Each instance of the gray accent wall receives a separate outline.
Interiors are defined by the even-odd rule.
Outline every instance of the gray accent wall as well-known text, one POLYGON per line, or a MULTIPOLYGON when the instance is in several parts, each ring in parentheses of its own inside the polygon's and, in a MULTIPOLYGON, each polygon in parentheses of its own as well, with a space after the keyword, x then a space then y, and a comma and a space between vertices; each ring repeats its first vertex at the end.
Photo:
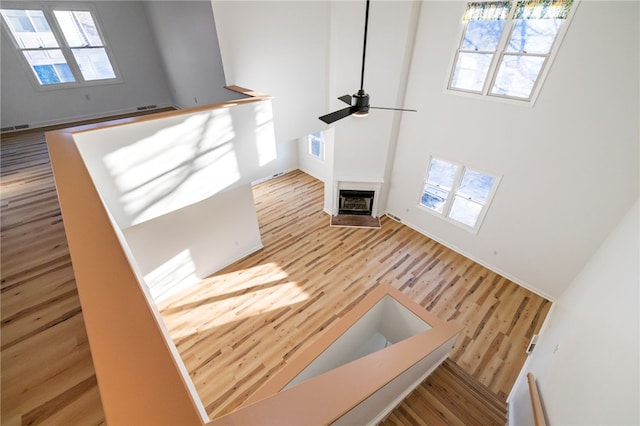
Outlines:
POLYGON ((180 108, 217 103, 233 99, 237 99, 238 95, 225 89, 226 82, 220 53, 211 3, 206 1, 144 1, 149 23, 154 35, 168 82, 174 104, 180 108))
POLYGON ((37 127, 136 111, 137 107, 150 105, 167 106, 173 103, 160 56, 142 2, 132 1, 101 1, 90 3, 94 9, 105 40, 111 50, 115 64, 122 78, 122 82, 63 89, 39 88, 8 37, 6 29, 2 28, 1 65, 1 126, 6 127, 27 124, 31 127, 37 127))

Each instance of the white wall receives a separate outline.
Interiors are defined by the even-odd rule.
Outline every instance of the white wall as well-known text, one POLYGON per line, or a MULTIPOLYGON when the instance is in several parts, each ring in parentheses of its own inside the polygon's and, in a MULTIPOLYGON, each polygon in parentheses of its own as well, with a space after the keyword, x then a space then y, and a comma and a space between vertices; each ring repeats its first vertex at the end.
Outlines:
POLYGON ((552 298, 559 296, 612 228, 632 204, 639 191, 638 158, 639 26, 637 2, 584 1, 580 4, 535 105, 530 107, 453 95, 444 90, 460 33, 461 19, 466 2, 423 2, 406 103, 417 108, 418 114, 403 114, 387 210, 417 229, 543 295, 552 298), (492 205, 478 234, 473 234, 417 207, 428 162, 431 154, 503 176, 492 205))
MULTIPOLYGON (((460 96, 444 91, 460 33, 466 1, 391 2, 375 1, 371 4, 365 83, 372 105, 416 108, 418 113, 397 113, 373 110, 362 120, 351 117, 335 122, 333 169, 325 177, 326 197, 334 196, 333 180, 341 177, 384 180, 383 195, 389 190, 388 200, 381 199, 381 209, 401 218, 403 222, 551 300, 559 296, 633 201, 639 190, 638 147, 638 2, 581 1, 534 107, 460 96), (429 156, 436 155, 504 177, 478 235, 474 235, 417 207, 429 156)), ((273 93, 277 142, 295 140, 319 129, 317 117, 344 106, 335 97, 358 90, 361 61, 364 2, 213 1, 213 7, 227 81, 273 93)))
MULTIPOLYGON (((406 51, 413 37, 412 17, 419 9, 419 2, 371 2, 370 7, 364 81, 364 91, 370 95, 371 106, 398 108, 404 108, 404 83, 411 51, 406 51)), ((335 140, 334 177, 339 180, 344 177, 359 179, 384 181, 387 171, 391 166, 388 155, 390 146, 395 147, 397 122, 404 113, 372 109, 366 118, 350 117, 335 122, 335 140)), ((335 98, 339 96, 356 93, 360 87, 365 9, 365 2, 331 2, 331 36, 330 77, 333 82, 329 112, 344 108, 345 104, 335 98)))
POLYGON ((226 108, 193 112, 107 128, 74 135, 76 143, 103 199, 121 229, 144 222, 201 201, 221 192, 273 175, 276 170, 276 154, 270 101, 262 101, 226 108))
POLYGON ((326 183, 331 182, 333 174, 334 142, 334 128, 328 128, 322 132, 324 144, 324 158, 320 159, 314 156, 309 153, 309 143, 308 135, 302 137, 297 140, 297 158, 298 168, 308 174, 326 183))
POLYGON ((0 87, 1 93, 2 127, 26 124, 35 127, 134 111, 139 106, 153 105, 166 106, 171 104, 171 98, 160 58, 151 32, 141 2, 115 1, 100 1, 91 3, 95 9, 106 42, 112 50, 114 60, 124 80, 120 83, 68 89, 40 90, 31 79, 27 67, 22 64, 22 60, 3 30, 1 52, 1 72, 0 87))
POLYGON ((262 247, 250 182, 272 175, 277 164, 270 100, 224 108, 176 114, 74 134, 74 138, 95 185, 108 210, 123 233, 135 262, 156 301, 196 283, 201 279, 262 247))
POLYGON ((155 302, 159 301, 192 285, 216 271, 246 256, 262 247, 251 185, 246 184, 143 223, 129 227, 122 232, 155 302))
MULTIPOLYGON (((640 224, 639 208, 637 202, 608 237, 555 304, 546 329, 539 340, 522 373, 531 372, 535 375, 549 424, 568 425, 640 425, 640 353, 639 349, 640 341, 640 274, 638 269, 640 224)), ((510 424, 519 425, 533 424, 531 408, 526 380, 520 380, 512 393, 509 412, 512 417, 510 424)))
POLYGON ((158 46, 175 105, 181 108, 218 103, 237 98, 237 95, 223 88, 226 84, 218 42, 211 3, 204 1, 144 1, 146 12, 158 46))
POLYGON ((235 84, 273 95, 276 139, 279 144, 294 140, 293 149, 297 138, 320 130, 323 123, 316 118, 325 113, 327 94, 327 59, 328 3, 315 1, 294 2, 290 1, 222 1, 212 0, 213 8, 225 75, 229 84, 235 84))

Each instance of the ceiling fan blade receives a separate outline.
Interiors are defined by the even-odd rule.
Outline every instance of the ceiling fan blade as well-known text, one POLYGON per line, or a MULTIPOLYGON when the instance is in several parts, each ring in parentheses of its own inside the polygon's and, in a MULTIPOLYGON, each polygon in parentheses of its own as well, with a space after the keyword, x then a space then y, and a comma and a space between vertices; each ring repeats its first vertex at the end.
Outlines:
POLYGON ((352 97, 349 95, 344 95, 337 98, 338 99, 344 102, 349 105, 352 105, 352 97))
POLYGON ((413 112, 417 112, 417 110, 411 109, 392 108, 382 107, 375 107, 371 106, 368 108, 373 109, 378 109, 389 110, 400 111, 413 112))
POLYGON ((343 109, 330 113, 318 118, 327 124, 331 124, 332 123, 348 116, 352 114, 354 110, 351 106, 343 109))

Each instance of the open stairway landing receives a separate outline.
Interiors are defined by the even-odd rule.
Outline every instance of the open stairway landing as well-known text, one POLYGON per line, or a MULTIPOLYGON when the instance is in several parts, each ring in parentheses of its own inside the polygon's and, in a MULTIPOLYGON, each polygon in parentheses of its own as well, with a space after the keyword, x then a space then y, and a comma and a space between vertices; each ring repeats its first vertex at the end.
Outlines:
POLYGON ((507 404, 472 376, 448 358, 397 407, 389 415, 380 425, 384 426, 427 425, 477 425, 481 426, 492 425, 506 426, 507 404))

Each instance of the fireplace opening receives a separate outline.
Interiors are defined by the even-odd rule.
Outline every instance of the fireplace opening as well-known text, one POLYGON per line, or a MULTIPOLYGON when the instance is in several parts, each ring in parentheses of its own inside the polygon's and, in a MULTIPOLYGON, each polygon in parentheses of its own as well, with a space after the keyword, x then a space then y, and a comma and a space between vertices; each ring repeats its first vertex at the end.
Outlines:
POLYGON ((353 190, 339 190, 339 199, 338 214, 365 215, 372 215, 373 202, 375 191, 353 190))

